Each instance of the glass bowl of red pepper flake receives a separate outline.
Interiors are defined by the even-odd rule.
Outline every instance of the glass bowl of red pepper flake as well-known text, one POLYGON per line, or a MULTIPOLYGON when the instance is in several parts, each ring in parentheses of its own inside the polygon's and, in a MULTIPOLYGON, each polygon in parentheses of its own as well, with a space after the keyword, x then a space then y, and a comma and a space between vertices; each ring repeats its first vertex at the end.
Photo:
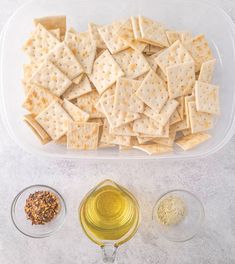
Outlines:
POLYGON ((13 223, 18 230, 23 234, 30 237, 35 238, 40 238, 47 237, 51 235, 56 231, 63 225, 66 215, 67 211, 66 206, 64 199, 60 193, 51 187, 44 185, 32 185, 22 190, 14 199, 12 203, 11 210, 11 216, 13 223))

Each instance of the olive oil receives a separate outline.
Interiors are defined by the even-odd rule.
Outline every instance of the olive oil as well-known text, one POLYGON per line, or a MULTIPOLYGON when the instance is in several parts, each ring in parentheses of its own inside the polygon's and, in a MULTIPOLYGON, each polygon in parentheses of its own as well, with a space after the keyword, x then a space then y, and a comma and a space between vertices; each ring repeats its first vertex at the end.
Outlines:
POLYGON ((115 184, 107 184, 107 180, 105 184, 103 183, 86 197, 83 202, 80 208, 80 218, 82 226, 88 237, 98 244, 102 245, 106 241, 116 241, 118 245, 126 241, 132 237, 136 231, 138 226, 139 220, 139 207, 137 202, 133 196, 127 191, 123 188, 115 184))

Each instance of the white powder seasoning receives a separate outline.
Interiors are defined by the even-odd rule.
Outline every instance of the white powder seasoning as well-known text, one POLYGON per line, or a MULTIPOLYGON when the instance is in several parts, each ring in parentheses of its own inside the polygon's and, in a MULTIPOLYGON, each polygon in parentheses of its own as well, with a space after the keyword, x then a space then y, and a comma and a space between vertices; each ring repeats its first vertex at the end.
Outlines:
POLYGON ((168 196, 160 201, 158 206, 156 214, 157 214, 157 219, 161 224, 166 225, 175 225, 182 221, 186 214, 187 210, 186 204, 185 203, 183 199, 177 196, 168 196))

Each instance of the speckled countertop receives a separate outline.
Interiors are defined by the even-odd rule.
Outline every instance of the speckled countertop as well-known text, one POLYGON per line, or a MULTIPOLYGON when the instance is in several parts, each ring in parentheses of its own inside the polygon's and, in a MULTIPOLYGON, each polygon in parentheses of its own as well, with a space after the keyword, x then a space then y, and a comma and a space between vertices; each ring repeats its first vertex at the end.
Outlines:
MULTIPOLYGON (((142 223, 139 231, 134 238, 119 249, 119 256, 118 263, 123 264, 209 264, 235 264, 235 137, 219 152, 202 160, 166 162, 144 161, 112 161, 108 162, 98 161, 58 161, 34 156, 23 151, 9 137, 1 122, 0 124, 0 264, 52 264, 99 263, 100 257, 99 248, 84 235, 78 221, 77 208, 84 194, 97 183, 106 178, 112 179, 125 186, 134 193, 140 202, 142 213, 142 223), (68 213, 64 227, 51 237, 39 240, 27 238, 19 233, 12 224, 10 217, 10 205, 17 192, 29 185, 37 183, 51 185, 60 191, 65 197, 68 207, 68 213), (175 243, 169 242, 157 236, 151 225, 151 213, 152 207, 159 195, 172 188, 183 188, 196 193, 205 205, 206 217, 203 230, 193 240, 183 243, 175 243)), ((0 0, 0 29, 14 10, 25 1, 19 0, 0 0)), ((210 0, 218 3, 235 19, 235 0, 210 0)))

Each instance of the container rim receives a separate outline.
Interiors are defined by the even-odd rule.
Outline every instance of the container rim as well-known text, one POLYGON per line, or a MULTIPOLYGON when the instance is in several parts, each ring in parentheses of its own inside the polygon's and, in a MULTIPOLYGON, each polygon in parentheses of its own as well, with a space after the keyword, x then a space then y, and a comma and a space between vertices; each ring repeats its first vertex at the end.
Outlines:
MULTIPOLYGON (((173 160, 191 160, 206 157, 218 151, 224 147, 230 140, 233 136, 235 132, 235 104, 233 104, 232 109, 233 117, 229 124, 223 139, 213 147, 203 153, 193 154, 186 156, 150 156, 104 156, 64 156, 59 154, 55 155, 46 151, 42 152, 37 149, 32 147, 26 146, 15 136, 14 131, 12 127, 9 123, 7 117, 7 113, 5 103, 3 99, 3 90, 4 90, 2 78, 1 77, 0 90, 0 114, 4 125, 9 135, 15 142, 20 147, 27 152, 38 156, 47 157, 54 159, 73 160, 160 160, 164 159, 173 160)), ((225 10, 221 8, 218 4, 213 3, 207 0, 180 0, 186 3, 192 2, 193 3, 199 3, 206 4, 211 7, 213 7, 223 14, 225 20, 230 24, 233 35, 234 41, 235 42, 235 25, 232 19, 225 10)), ((2 53, 3 47, 5 43, 5 36, 8 28, 11 22, 18 13, 26 6, 37 1, 35 0, 30 0, 25 3, 17 8, 4 25, 0 34, 0 58, 2 53)), ((3 66, 3 62, 1 62, 0 67, 0 76, 2 76, 3 66)), ((166 3, 166 0, 156 0, 159 2, 166 3)), ((235 43, 232 44, 235 51, 235 43)), ((234 102, 235 100, 235 93, 234 95, 234 102)), ((179 0, 173 0, 175 2, 179 0)))

